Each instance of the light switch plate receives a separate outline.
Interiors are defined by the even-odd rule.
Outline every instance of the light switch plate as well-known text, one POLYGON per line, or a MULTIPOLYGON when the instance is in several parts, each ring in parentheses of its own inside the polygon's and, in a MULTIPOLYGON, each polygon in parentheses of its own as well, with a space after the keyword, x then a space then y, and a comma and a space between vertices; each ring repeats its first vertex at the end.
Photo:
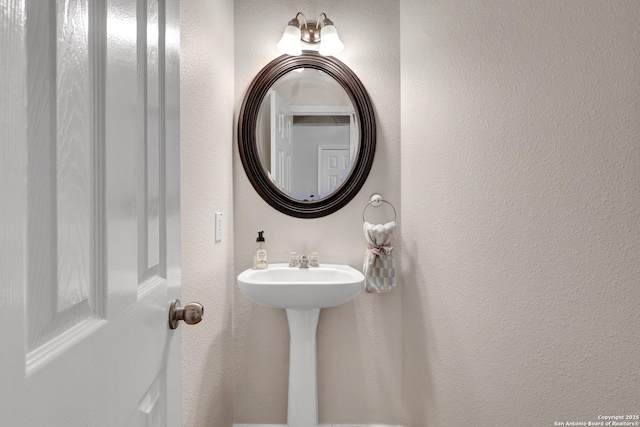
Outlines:
POLYGON ((222 213, 220 212, 215 212, 215 241, 218 242, 222 241, 222 213))

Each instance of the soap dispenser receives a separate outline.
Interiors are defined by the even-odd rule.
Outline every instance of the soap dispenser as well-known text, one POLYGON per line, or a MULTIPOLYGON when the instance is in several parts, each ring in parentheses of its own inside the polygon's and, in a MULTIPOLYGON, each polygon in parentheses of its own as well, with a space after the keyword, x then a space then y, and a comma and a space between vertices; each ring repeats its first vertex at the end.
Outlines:
POLYGON ((264 231, 260 231, 256 240, 256 245, 254 253, 253 264, 253 269, 266 269, 268 266, 268 262, 267 251, 264 237, 263 236, 264 231))

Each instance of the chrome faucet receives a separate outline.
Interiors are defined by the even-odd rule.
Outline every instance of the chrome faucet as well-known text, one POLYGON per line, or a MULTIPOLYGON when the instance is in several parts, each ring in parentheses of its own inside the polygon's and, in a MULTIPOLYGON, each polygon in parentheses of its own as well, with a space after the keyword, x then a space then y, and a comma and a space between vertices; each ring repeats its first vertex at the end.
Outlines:
POLYGON ((317 251, 310 254, 312 255, 304 255, 298 256, 297 252, 291 252, 290 258, 289 267, 310 268, 308 267, 319 267, 319 259, 317 251))
POLYGON ((308 268, 309 266, 309 259, 307 255, 302 255, 299 260, 299 268, 308 268))

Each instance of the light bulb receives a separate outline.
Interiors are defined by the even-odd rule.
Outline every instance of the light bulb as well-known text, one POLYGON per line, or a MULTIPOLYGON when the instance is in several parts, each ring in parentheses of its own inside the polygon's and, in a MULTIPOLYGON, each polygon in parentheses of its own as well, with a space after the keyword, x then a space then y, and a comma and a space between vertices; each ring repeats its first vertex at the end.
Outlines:
POLYGON ((292 19, 286 27, 282 37, 278 43, 277 48, 281 51, 287 54, 295 56, 302 54, 300 43, 301 32, 299 27, 291 23, 294 21, 292 19))
POLYGON ((334 55, 340 52, 344 49, 344 45, 339 38, 335 26, 331 24, 326 24, 321 29, 320 44, 319 53, 325 56, 334 55))

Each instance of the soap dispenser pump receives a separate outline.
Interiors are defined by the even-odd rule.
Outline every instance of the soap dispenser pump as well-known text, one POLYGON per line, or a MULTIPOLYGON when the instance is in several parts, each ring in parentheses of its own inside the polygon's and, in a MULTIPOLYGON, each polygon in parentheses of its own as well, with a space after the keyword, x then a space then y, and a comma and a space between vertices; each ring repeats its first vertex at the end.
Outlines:
POLYGON ((263 236, 264 231, 260 231, 256 240, 256 245, 254 253, 253 264, 253 269, 265 269, 268 267, 268 263, 267 250, 264 237, 263 236))

